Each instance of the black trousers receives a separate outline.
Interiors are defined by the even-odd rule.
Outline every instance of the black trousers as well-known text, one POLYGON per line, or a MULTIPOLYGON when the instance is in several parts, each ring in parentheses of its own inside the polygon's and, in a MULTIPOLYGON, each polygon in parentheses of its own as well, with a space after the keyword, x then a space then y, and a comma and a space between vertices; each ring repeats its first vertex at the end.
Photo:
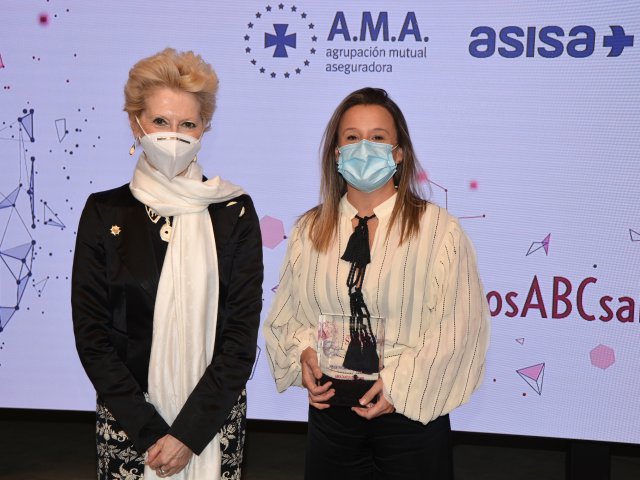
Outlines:
POLYGON ((398 480, 451 480, 453 476, 452 454, 450 421, 448 415, 442 416, 426 425, 409 419, 397 413, 380 416, 372 420, 363 419, 346 407, 333 406, 322 411, 310 406, 307 441, 305 471, 305 480, 338 480, 342 479, 357 480, 398 480))

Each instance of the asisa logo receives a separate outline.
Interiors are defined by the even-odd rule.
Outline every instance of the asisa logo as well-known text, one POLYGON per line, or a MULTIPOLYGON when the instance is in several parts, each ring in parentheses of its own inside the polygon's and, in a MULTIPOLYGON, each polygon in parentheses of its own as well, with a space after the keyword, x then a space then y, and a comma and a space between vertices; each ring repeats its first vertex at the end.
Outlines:
POLYGON ((626 48, 634 46, 634 36, 627 34, 622 26, 616 25, 609 26, 610 31, 600 37, 593 27, 586 25, 579 25, 566 29, 559 26, 551 25, 542 27, 530 26, 525 28, 518 26, 506 26, 498 30, 488 26, 479 26, 473 29, 470 36, 473 40, 469 43, 469 53, 475 58, 488 58, 496 54, 504 58, 530 57, 555 58, 565 55, 575 58, 584 58, 593 55, 597 48, 604 48, 608 57, 619 57, 626 48))

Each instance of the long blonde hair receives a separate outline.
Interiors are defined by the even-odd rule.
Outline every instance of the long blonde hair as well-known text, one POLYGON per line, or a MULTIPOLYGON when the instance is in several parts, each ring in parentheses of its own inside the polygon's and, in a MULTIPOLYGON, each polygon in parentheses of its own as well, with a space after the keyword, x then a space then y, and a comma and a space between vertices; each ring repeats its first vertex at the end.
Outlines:
POLYGON ((387 236, 396 222, 400 221, 400 244, 419 232, 419 221, 427 203, 422 197, 418 175, 423 171, 416 157, 409 134, 407 123, 399 107, 383 89, 367 87, 351 93, 339 104, 328 123, 323 136, 321 154, 321 175, 320 204, 304 214, 300 220, 303 227, 309 227, 309 236, 315 249, 322 252, 326 251, 335 236, 338 224, 340 199, 347 192, 347 184, 336 168, 336 149, 338 145, 338 133, 340 121, 347 110, 357 105, 378 105, 383 107, 392 115, 397 133, 397 142, 403 153, 403 159, 394 175, 394 183, 397 189, 398 198, 391 215, 387 236))

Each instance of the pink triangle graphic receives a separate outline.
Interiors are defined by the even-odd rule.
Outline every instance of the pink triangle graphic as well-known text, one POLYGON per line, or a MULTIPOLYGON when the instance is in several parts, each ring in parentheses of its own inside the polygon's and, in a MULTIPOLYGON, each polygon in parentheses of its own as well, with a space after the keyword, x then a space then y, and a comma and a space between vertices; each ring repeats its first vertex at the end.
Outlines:
POLYGON ((541 373, 544 369, 544 363, 537 364, 517 370, 520 375, 527 377, 537 382, 539 377, 541 373))
POLYGON ((543 240, 542 242, 545 253, 546 254, 548 255, 550 239, 551 234, 549 233, 543 240))

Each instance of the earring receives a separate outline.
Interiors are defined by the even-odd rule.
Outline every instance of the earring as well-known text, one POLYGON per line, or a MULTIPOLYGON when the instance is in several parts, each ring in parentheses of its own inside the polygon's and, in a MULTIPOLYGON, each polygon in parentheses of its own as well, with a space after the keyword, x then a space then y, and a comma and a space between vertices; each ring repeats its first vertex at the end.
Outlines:
POLYGON ((133 156, 135 152, 136 146, 135 140, 134 142, 130 148, 129 153, 130 156, 133 156))

